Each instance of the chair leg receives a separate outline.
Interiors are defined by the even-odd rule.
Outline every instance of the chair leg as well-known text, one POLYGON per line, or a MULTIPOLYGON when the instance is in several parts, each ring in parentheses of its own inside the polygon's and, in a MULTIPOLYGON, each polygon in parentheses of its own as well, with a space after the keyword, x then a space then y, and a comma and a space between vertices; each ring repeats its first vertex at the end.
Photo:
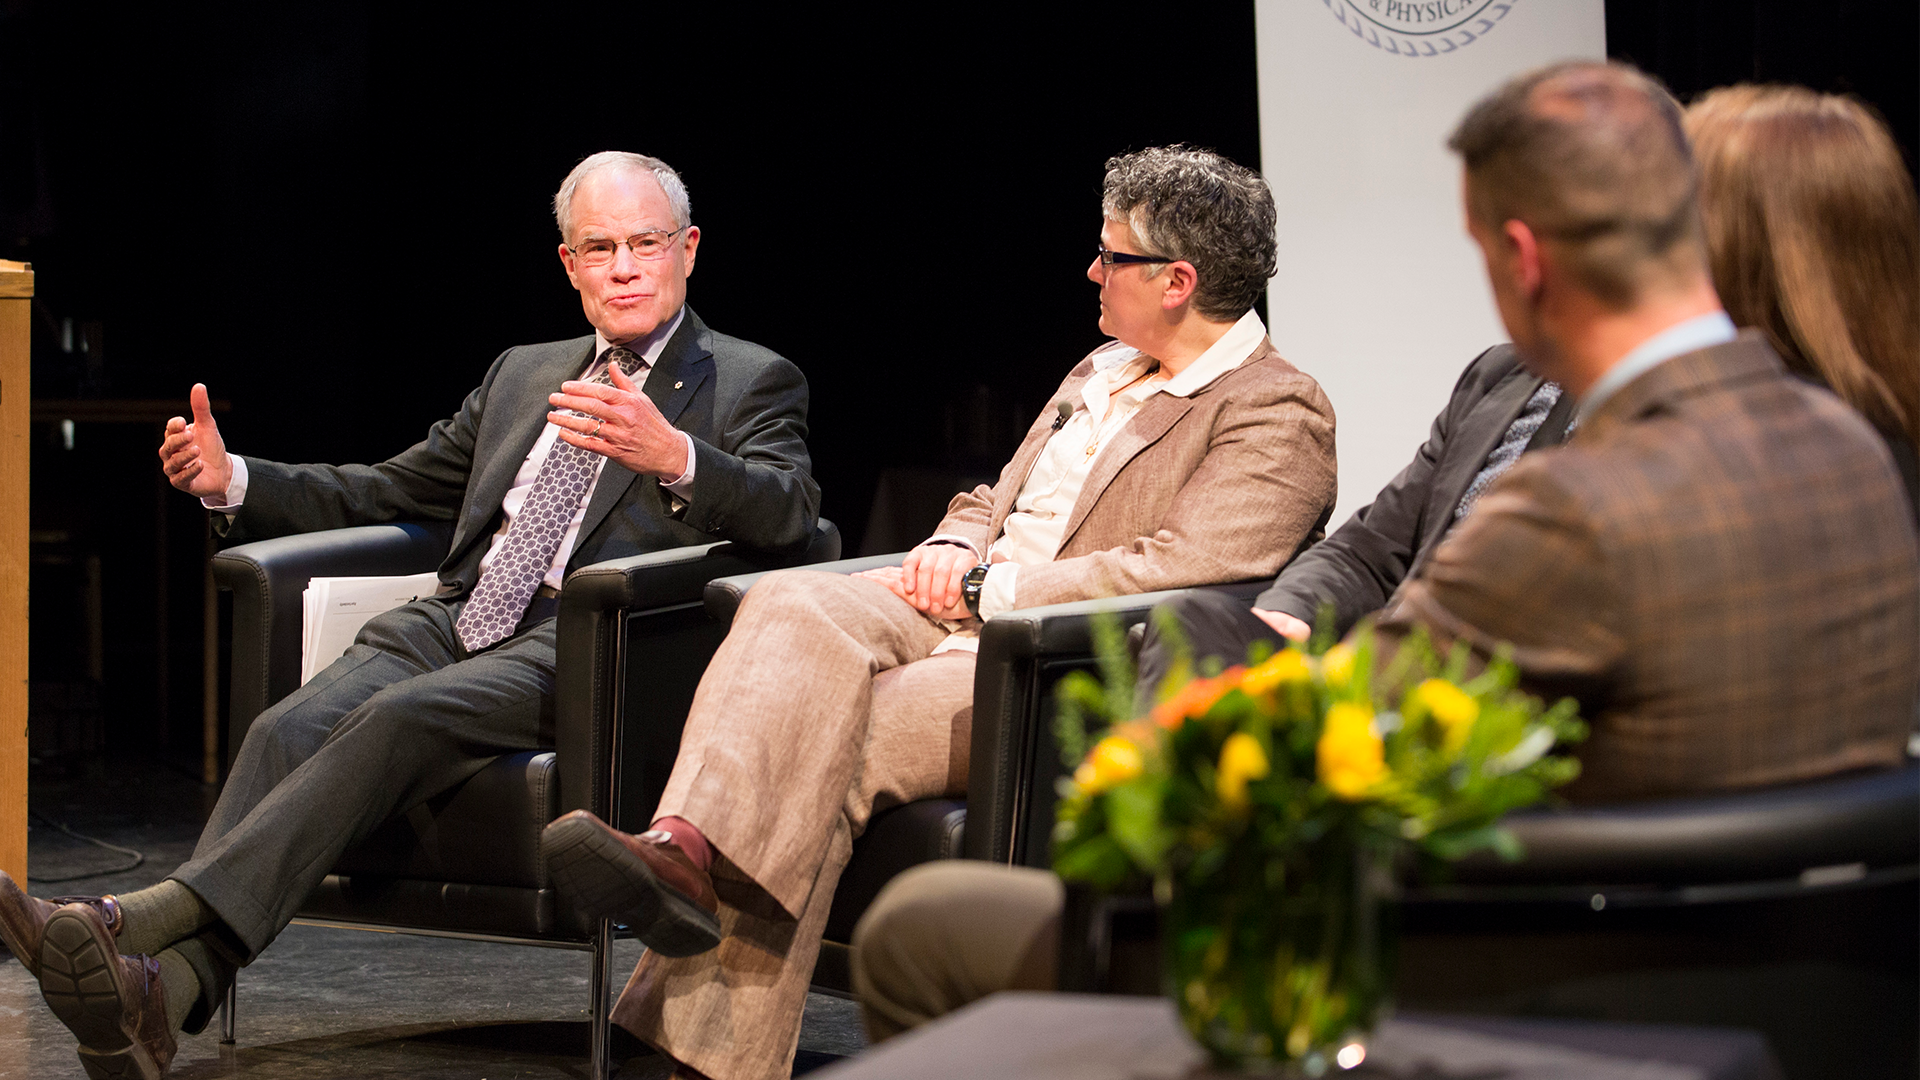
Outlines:
POLYGON ((235 1013, 237 1001, 237 974, 227 989, 221 1008, 221 1029, 220 1042, 227 1045, 233 1045, 236 1040, 236 1024, 235 1013))
POLYGON ((592 953, 592 967, 590 997, 590 1080, 611 1080, 612 1074, 610 1039, 610 1013, 611 1007, 609 982, 612 934, 612 922, 608 919, 601 919, 595 932, 592 953))

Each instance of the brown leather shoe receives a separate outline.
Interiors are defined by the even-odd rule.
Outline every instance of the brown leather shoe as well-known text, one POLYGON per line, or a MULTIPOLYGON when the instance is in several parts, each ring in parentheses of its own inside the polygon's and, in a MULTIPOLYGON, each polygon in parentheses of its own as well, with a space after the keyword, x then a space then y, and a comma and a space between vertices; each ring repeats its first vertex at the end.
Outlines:
POLYGON ((612 828, 588 811, 574 811, 555 820, 543 830, 542 849, 548 871, 560 892, 586 920, 608 918, 627 924, 650 949, 670 957, 691 956, 715 947, 721 937, 716 915, 718 904, 709 874, 692 863, 678 847, 653 834, 634 836, 612 828))
POLYGON ((45 923, 57 908, 67 903, 85 903, 98 907, 112 935, 117 937, 121 928, 121 912, 115 897, 60 897, 41 900, 24 893, 5 871, 0 871, 0 940, 28 971, 37 978, 41 939, 45 923))
POLYGON ((80 1062, 92 1080, 161 1080, 178 1046, 167 1017, 166 1001, 158 961, 145 956, 122 956, 116 952, 113 935, 98 908, 79 902, 59 907, 46 921, 41 942, 39 982, 43 996, 52 1011, 78 1039, 80 1062))

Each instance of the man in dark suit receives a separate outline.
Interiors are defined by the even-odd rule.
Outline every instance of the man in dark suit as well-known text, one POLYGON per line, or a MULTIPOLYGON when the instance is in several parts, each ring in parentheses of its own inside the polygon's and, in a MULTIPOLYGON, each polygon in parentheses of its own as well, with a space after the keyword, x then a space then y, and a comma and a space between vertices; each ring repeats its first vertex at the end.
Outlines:
POLYGON ((1510 344, 1487 349, 1466 368, 1414 460, 1341 528, 1294 559, 1251 608, 1218 593, 1189 592, 1159 605, 1147 625, 1139 662, 1138 699, 1149 704, 1179 655, 1216 659, 1225 665, 1241 661, 1256 640, 1277 648, 1289 641, 1304 641, 1322 605, 1331 605, 1335 633, 1344 634, 1363 617, 1378 612, 1492 483, 1525 452, 1559 444, 1567 434, 1574 399, 1523 367, 1510 344), (1165 632, 1169 622, 1179 627, 1178 636, 1165 632))
POLYGON ((555 195, 561 260, 595 335, 505 351, 454 415, 400 455, 373 466, 291 465, 229 456, 196 385, 193 422, 173 420, 159 454, 170 481, 224 514, 230 538, 250 538, 396 520, 453 520, 455 527, 438 594, 373 618, 345 656, 255 720, 193 857, 160 885, 116 898, 53 909, 0 880, 0 925, 10 949, 37 972, 50 1007, 76 1034, 90 1076, 162 1076, 174 1050, 173 1030, 203 1026, 234 972, 270 943, 343 851, 385 819, 462 782, 496 756, 550 743, 557 587, 571 567, 720 537, 771 550, 804 545, 815 526, 819 495, 804 442, 807 389, 797 368, 764 348, 709 331, 684 303, 700 237, 680 177, 654 158, 609 152, 583 160, 555 195))
MULTIPOLYGON (((1592 729, 1570 799, 1609 800, 1742 788, 1902 763, 1920 676, 1920 556, 1903 484, 1884 443, 1860 416, 1830 394, 1794 379, 1758 334, 1736 334, 1708 275, 1693 169, 1676 102, 1652 80, 1625 65, 1573 62, 1519 76, 1474 107, 1449 142, 1464 160, 1467 227, 1482 253, 1499 310, 1523 364, 1576 401, 1577 434, 1562 447, 1523 457, 1490 486, 1398 591, 1377 627, 1387 650, 1423 626, 1442 650, 1464 641, 1481 660, 1507 647, 1527 689, 1576 697, 1592 729)), ((1062 895, 1058 879, 1042 871, 951 863, 922 866, 888 885, 855 932, 855 979, 874 1035, 893 1033, 996 990, 1051 985, 1062 895)))

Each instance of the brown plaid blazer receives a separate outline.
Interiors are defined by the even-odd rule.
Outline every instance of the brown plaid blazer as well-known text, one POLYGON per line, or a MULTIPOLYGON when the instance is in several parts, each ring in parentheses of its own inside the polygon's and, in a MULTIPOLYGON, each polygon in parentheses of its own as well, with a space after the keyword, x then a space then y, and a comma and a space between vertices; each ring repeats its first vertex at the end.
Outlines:
POLYGON ((1920 557, 1906 495, 1884 443, 1860 417, 1830 394, 1794 380, 1760 336, 1746 332, 1736 341, 1677 357, 1632 381, 1585 419, 1566 446, 1525 456, 1494 486, 1390 607, 1380 626, 1388 642, 1425 622, 1441 643, 1462 638, 1484 653, 1507 641, 1529 687, 1548 696, 1575 695, 1593 732, 1579 753, 1584 773, 1565 793, 1581 801, 1629 798, 1770 784, 1902 761, 1920 682, 1920 557))
MULTIPOLYGON (((1317 383, 1285 360, 1265 340, 1245 362, 1185 398, 1160 393, 1149 398, 1097 459, 1070 517, 1059 552, 1051 563, 1021 567, 1014 590, 1017 607, 1271 577, 1303 547, 1321 537, 1336 497, 1334 411, 1317 383)), ((996 537, 1053 429, 1055 410, 1049 408, 1037 419, 995 484, 956 495, 936 533, 965 536, 983 553, 996 537)), ((1090 359, 1072 369, 1052 400, 1078 402, 1081 387, 1094 371, 1090 359)))

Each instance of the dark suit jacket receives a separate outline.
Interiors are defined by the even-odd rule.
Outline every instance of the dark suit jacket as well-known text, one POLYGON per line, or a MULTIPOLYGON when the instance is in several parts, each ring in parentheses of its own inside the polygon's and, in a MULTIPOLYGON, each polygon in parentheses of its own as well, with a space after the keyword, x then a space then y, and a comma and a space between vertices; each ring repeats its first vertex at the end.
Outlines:
POLYGON ((1566 445, 1526 456, 1491 487, 1403 589, 1380 625, 1387 645, 1424 622, 1441 641, 1465 640, 1483 655, 1508 642, 1526 685, 1544 694, 1577 696, 1593 734, 1579 753, 1585 773, 1566 793, 1584 799, 1627 798, 1778 783, 1902 761, 1920 681, 1920 555, 1906 493, 1884 443, 1865 421, 1835 397, 1792 378, 1760 336, 1748 331, 1735 341, 1674 358, 1631 381, 1586 418, 1566 445))
POLYGON ((1429 438, 1409 465, 1338 530, 1291 562, 1254 606, 1288 613, 1312 625, 1323 602, 1333 604, 1338 633, 1344 634, 1360 619, 1379 610, 1453 525, 1455 508, 1495 447, 1543 381, 1520 368, 1514 348, 1503 344, 1484 351, 1463 371, 1444 410, 1434 420, 1429 438))
MULTIPOLYGON (((711 331, 689 308, 645 383, 645 391, 669 422, 692 436, 696 462, 693 500, 676 513, 660 483, 610 461, 602 470, 569 561, 569 568, 654 550, 725 539, 773 551, 805 545, 815 525, 820 497, 805 445, 808 387, 797 367, 767 349, 711 331)), ((249 487, 228 534, 241 540, 390 521, 455 521, 451 551, 439 571, 442 583, 468 591, 498 522, 503 498, 546 422, 548 395, 587 369, 595 339, 590 337, 507 349, 454 416, 435 425, 420 443, 376 465, 291 465, 248 458, 249 487)))

